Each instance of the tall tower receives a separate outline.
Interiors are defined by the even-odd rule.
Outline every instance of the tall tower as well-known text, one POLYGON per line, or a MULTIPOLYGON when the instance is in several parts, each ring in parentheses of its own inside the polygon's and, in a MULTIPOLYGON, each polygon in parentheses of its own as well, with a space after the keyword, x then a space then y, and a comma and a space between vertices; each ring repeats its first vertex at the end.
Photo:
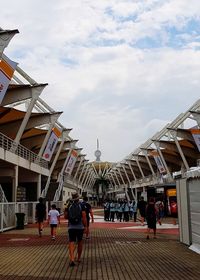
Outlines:
POLYGON ((96 157, 96 162, 100 162, 101 160, 100 161, 101 151, 99 149, 99 142, 97 138, 97 149, 94 154, 96 157))

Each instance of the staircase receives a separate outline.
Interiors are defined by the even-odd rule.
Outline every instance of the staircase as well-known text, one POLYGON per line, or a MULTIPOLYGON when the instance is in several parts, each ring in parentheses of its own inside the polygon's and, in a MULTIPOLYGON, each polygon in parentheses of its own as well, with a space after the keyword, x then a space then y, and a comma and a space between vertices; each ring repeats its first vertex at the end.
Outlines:
POLYGON ((58 188, 59 184, 59 182, 51 182, 49 185, 46 196, 45 200, 46 199, 48 201, 54 201, 54 199, 55 193, 58 188))
POLYGON ((3 221, 3 226, 5 227, 10 224, 10 222, 13 218, 13 206, 9 204, 4 193, 2 186, 0 184, 0 203, 3 203, 4 205, 5 206, 0 209, 0 221, 4 220, 3 221))

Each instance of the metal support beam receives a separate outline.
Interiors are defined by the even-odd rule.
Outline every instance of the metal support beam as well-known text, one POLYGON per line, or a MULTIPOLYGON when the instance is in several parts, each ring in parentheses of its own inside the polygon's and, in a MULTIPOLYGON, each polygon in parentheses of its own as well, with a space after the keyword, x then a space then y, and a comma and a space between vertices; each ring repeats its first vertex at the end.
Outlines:
POLYGON ((117 175, 114 169, 113 172, 117 180, 118 184, 119 188, 120 186, 121 185, 117 175))
POLYGON ((42 92, 46 86, 48 84, 43 84, 45 85, 42 85, 32 88, 32 98, 29 105, 28 109, 25 115, 20 127, 16 136, 14 142, 18 145, 25 129, 29 119, 35 103, 39 96, 42 92))
POLYGON ((81 184, 81 185, 83 189, 83 183, 86 177, 89 167, 88 163, 86 166, 86 169, 80 184, 81 184))
POLYGON ((146 178, 145 177, 140 164, 137 156, 135 156, 134 159, 135 159, 139 169, 142 176, 142 178, 146 178))
POLYGON ((144 155, 147 161, 149 166, 153 176, 154 174, 155 176, 155 173, 153 169, 152 165, 149 159, 147 150, 142 148, 141 147, 142 152, 144 155))
POLYGON ((131 182, 129 178, 124 165, 122 165, 122 167, 125 173, 127 179, 129 183, 130 185, 131 183, 131 182))
POLYGON ((81 166, 84 159, 82 156, 81 158, 77 168, 76 172, 73 179, 75 180, 79 171, 81 166))
POLYGON ((16 34, 20 32, 17 29, 13 30, 2 30, 1 28, 0 33, 0 60, 2 56, 2 54, 4 50, 8 45, 11 40, 14 36, 16 34))
POLYGON ((187 171, 191 170, 190 169, 186 159, 183 152, 181 147, 178 141, 177 136, 177 132, 173 130, 169 129, 170 130, 170 134, 171 134, 174 140, 180 155, 187 171))
POLYGON ((171 178, 172 180, 172 176, 167 165, 163 155, 160 148, 159 143, 158 141, 154 140, 153 141, 153 142, 155 145, 160 157, 165 168, 170 179, 171 178))
POLYGON ((134 170, 133 170, 131 165, 129 161, 128 163, 129 167, 133 176, 135 181, 137 180, 136 176, 135 175, 134 170))

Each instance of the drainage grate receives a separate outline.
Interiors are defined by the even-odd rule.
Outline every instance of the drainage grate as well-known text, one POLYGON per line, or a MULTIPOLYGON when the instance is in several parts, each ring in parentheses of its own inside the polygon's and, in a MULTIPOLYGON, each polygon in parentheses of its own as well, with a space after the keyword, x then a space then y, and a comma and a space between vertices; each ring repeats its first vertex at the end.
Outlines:
POLYGON ((142 242, 138 241, 115 241, 115 244, 122 245, 126 245, 129 244, 127 245, 132 244, 138 244, 142 242))
POLYGON ((21 241, 27 241, 31 238, 12 238, 14 239, 10 239, 8 240, 14 242, 21 241))

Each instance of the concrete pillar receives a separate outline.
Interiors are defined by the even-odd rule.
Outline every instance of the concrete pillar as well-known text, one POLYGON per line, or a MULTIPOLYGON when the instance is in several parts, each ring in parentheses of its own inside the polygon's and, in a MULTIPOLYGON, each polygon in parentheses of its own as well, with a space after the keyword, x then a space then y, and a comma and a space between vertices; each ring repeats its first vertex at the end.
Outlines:
POLYGON ((37 198, 39 198, 41 194, 41 174, 38 174, 37 185, 37 198))
POLYGON ((16 166, 15 165, 14 169, 13 185, 12 186, 12 201, 15 202, 17 201, 17 194, 18 180, 19 168, 20 167, 16 166))

